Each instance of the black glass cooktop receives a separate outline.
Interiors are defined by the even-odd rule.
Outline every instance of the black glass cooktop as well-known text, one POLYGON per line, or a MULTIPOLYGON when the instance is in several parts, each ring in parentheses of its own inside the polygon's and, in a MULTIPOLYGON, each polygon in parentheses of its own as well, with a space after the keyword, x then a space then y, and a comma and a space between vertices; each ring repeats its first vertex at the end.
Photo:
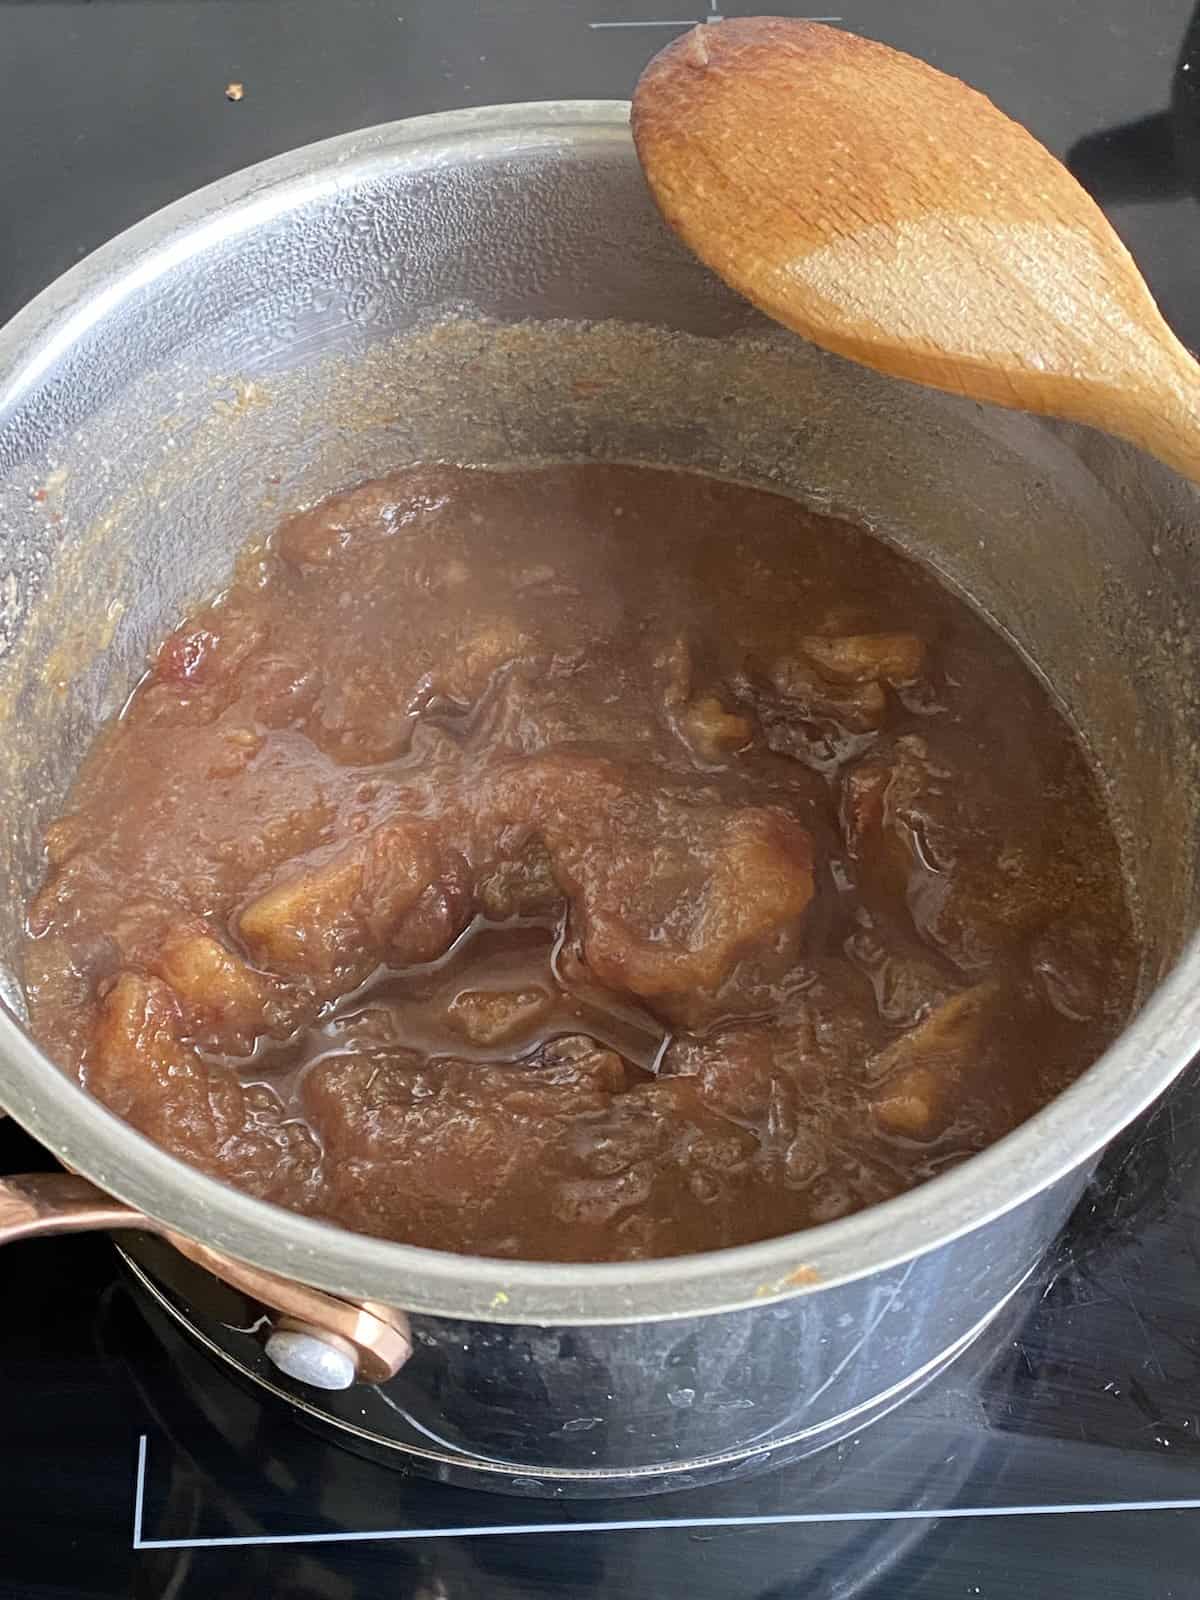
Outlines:
MULTIPOLYGON (((1191 1076, 1112 1151, 1060 1244, 1020 1295, 1008 1321, 923 1393, 862 1435, 798 1467, 746 1482, 645 1500, 555 1503, 450 1489, 363 1460, 324 1440, 214 1367, 136 1287, 105 1240, 71 1239, 11 1247, 0 1262, 0 1598, 8 1600, 108 1600, 112 1597, 287 1596, 292 1600, 561 1596, 710 1600, 1088 1596, 1090 1600, 1200 1596, 1200 1077, 1191 1076)), ((284 149, 361 125, 451 106, 523 99, 626 95, 647 55, 693 17, 718 14, 713 0, 219 0, 0 0, 0 320, 103 239, 192 188, 284 149)), ((1200 105, 1200 15, 1189 0, 1005 0, 852 0, 840 23, 914 51, 980 86, 1062 155, 1108 209, 1182 338, 1200 347, 1200 105)), ((38 1153, 12 1125, 0 1124, 0 1171, 29 1168, 38 1153)))

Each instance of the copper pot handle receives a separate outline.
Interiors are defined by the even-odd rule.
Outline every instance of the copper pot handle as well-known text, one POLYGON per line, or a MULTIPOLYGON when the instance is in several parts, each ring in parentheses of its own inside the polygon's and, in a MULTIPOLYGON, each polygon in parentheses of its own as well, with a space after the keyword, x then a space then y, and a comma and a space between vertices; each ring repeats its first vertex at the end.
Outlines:
POLYGON ((15 1176, 0 1180, 0 1245, 43 1235, 100 1230, 134 1229, 163 1236, 184 1256, 254 1300, 279 1313, 288 1329, 306 1332, 352 1354, 359 1380, 379 1384, 394 1375, 413 1352, 406 1314, 378 1303, 349 1301, 232 1259, 175 1233, 148 1216, 112 1198, 92 1183, 71 1173, 51 1172, 15 1176))
POLYGON ((0 1245, 49 1234, 127 1228, 155 1228, 140 1213, 107 1195, 87 1180, 69 1173, 50 1172, 15 1176, 0 1181, 0 1245))

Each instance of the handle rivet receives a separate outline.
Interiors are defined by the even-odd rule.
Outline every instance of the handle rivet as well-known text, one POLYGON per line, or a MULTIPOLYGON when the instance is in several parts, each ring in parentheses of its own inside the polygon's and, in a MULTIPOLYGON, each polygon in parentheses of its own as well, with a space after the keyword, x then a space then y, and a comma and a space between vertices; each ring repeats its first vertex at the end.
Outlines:
POLYGON ((349 1389, 357 1380, 357 1366, 351 1347, 336 1337, 298 1326, 277 1326, 269 1335, 264 1346, 267 1357, 279 1370, 296 1380, 312 1387, 330 1391, 349 1389))

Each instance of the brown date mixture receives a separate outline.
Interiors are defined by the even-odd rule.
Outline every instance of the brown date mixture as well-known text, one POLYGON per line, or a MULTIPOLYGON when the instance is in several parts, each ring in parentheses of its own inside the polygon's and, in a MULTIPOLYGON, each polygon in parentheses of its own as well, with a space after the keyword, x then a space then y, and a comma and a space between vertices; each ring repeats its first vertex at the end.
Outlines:
POLYGON ((25 979, 37 1037, 91 1092, 172 1153, 255 1194, 356 1230, 433 1247, 500 1257, 587 1261, 664 1256, 743 1243, 830 1220, 904 1191, 998 1139, 1069 1084, 1117 1034, 1132 1004, 1136 951, 1118 853, 1099 788, 1069 728, 1036 676, 988 624, 920 567, 866 533, 773 494, 678 471, 594 463, 506 471, 418 466, 349 491, 296 516, 241 560, 230 588, 165 640, 123 714, 100 735, 47 842, 48 877, 30 907, 25 979))

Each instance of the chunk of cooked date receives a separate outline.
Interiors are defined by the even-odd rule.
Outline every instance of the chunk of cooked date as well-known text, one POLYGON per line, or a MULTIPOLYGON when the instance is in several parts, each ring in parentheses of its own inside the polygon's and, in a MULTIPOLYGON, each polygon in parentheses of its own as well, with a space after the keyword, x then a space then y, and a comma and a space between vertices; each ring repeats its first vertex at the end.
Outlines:
POLYGON ((753 735, 753 724, 747 716, 727 710, 720 698, 710 694, 697 697, 682 708, 678 716, 678 725, 686 741, 702 759, 713 764, 719 764, 751 742, 753 735))
POLYGON ((862 1063, 885 1041, 886 1033, 880 1023, 871 985, 864 975, 844 961, 825 957, 814 962, 812 980, 791 1001, 791 1012, 801 1008, 812 1033, 813 1041, 824 1079, 829 1082, 856 1081, 861 1077, 862 1063))
POLYGON ((739 955, 803 915, 813 895, 812 858, 808 834, 793 819, 765 808, 750 808, 715 819, 705 819, 691 831, 683 819, 664 819, 680 829, 674 841, 628 856, 600 860, 593 852, 567 844, 562 852, 564 876, 577 882, 582 909, 583 946, 589 966, 601 981, 646 997, 684 994, 691 989, 712 990, 728 973, 739 955))
POLYGON ((943 1131, 949 1119, 948 1097, 954 1087, 946 1078, 930 1068, 917 1063, 900 1074, 871 1103, 871 1110, 877 1124, 886 1132, 916 1140, 926 1140, 934 1138, 943 1131))
POLYGON ((882 683, 897 687, 911 684, 921 675, 925 656, 925 645, 915 634, 893 632, 834 636, 805 636, 798 641, 801 652, 827 682, 851 685, 882 683))
POLYGON ((484 916, 493 921, 502 921, 519 916, 534 916, 551 913, 562 904, 563 893, 554 876, 552 862, 541 841, 531 840, 521 844, 512 855, 502 856, 483 871, 476 883, 476 900, 484 916))
POLYGON ((183 930, 168 936, 156 963, 158 973, 170 986, 187 1011, 192 1032, 197 1026, 216 1029, 230 1046, 269 1029, 272 988, 264 976, 254 971, 245 961, 208 933, 183 930))
POLYGON ((927 742, 918 736, 905 735, 871 752, 843 774, 840 807, 841 828, 850 859, 883 876, 892 890, 903 893, 915 851, 910 829, 920 816, 921 803, 950 796, 951 772, 931 761, 927 742))
POLYGON ((436 692, 459 704, 472 705, 483 692, 496 671, 533 648, 534 640, 511 617, 496 615, 463 627, 453 641, 445 660, 431 672, 431 683, 436 692))
POLYGON ((451 850, 440 856, 436 877, 409 907, 385 931, 382 955, 390 964, 401 967, 428 963, 443 955, 467 926, 473 911, 472 878, 463 858, 451 850))
POLYGON ((808 720, 827 720, 852 733, 874 732, 883 726, 887 707, 886 692, 878 680, 831 682, 809 661, 798 656, 779 657, 767 670, 766 677, 770 689, 784 704, 785 708, 808 720))
POLYGON ((152 677, 156 682, 188 688, 209 688, 220 680, 228 681, 247 657, 268 638, 268 630, 261 616, 230 601, 223 606, 211 606, 198 613, 163 642, 152 661, 152 677))
POLYGON ((640 672, 621 660, 619 653, 598 650, 590 660, 560 655, 549 661, 524 659, 504 672, 485 701, 483 713, 474 720, 469 740, 472 750, 532 755, 571 745, 631 753, 640 746, 650 752, 661 737, 654 697, 640 672))
POLYGON ((484 805, 502 820, 527 822, 541 837, 577 915, 586 963, 600 982, 646 997, 678 996, 719 985, 740 955, 802 917, 814 894, 811 835, 791 816, 775 807, 738 807, 665 786, 653 773, 646 780, 604 758, 551 754, 505 767, 492 778, 484 805))
POLYGON ((603 1113, 592 1119, 574 1143, 575 1160, 548 1189, 549 1215, 566 1229, 595 1229, 616 1239, 619 1256, 628 1259, 735 1242, 740 1236, 740 1199, 751 1176, 758 1141, 749 1130, 735 1126, 705 1105, 690 1078, 672 1077, 639 1084, 611 1100, 603 1113))
POLYGON ((292 517, 279 529, 273 545, 282 559, 296 566, 326 566, 365 543, 393 536, 401 527, 435 515, 447 503, 444 495, 428 495, 410 487, 401 493, 393 481, 372 481, 336 498, 336 514, 331 514, 331 503, 326 500, 292 517))
MULTIPOLYGON (((335 671, 326 670, 305 728, 320 750, 341 764, 371 766, 394 760, 409 750, 430 707, 443 711, 473 708, 500 669, 522 657, 533 645, 532 636, 519 628, 510 617, 494 613, 458 615, 412 622, 400 639, 391 639, 375 653, 349 648, 335 671)), ((390 627, 390 616, 375 625, 390 627)))
POLYGON ((969 779, 932 755, 926 739, 907 735, 869 753, 843 776, 840 819, 848 854, 858 867, 861 886, 883 898, 903 895, 917 932, 965 973, 981 972, 1046 918, 1061 887, 1047 867, 1045 830, 1033 837, 1023 832, 1020 815, 1007 807, 1001 774, 993 782, 974 774, 969 779))
POLYGON ((369 1232, 500 1256, 517 1254, 535 1236, 539 1255, 561 1260, 624 1259, 739 1238, 743 1223, 737 1202, 756 1147, 754 1137, 704 1106, 687 1079, 642 1084, 624 1093, 625 1069, 614 1054, 578 1038, 546 1046, 528 1066, 481 1066, 445 1059, 427 1066, 410 1052, 324 1059, 305 1077, 305 1104, 327 1152, 328 1201, 339 1219, 369 1232))
POLYGON ((743 712, 730 711, 719 695, 713 692, 695 693, 693 687, 693 665, 691 651, 685 639, 677 638, 660 653, 655 664, 663 680, 663 701, 669 721, 686 744, 704 761, 718 766, 753 740, 754 724, 743 712))
POLYGON ((861 1142, 863 1063, 882 1046, 887 1036, 876 1015, 869 985, 842 961, 826 957, 814 964, 804 985, 777 994, 769 1017, 725 1024, 703 1036, 681 1036, 672 1041, 663 1064, 663 1073, 692 1077, 702 1100, 713 1112, 754 1132, 767 1159, 783 1162, 783 1180, 793 1187, 815 1179, 823 1166, 813 1160, 813 1143, 861 1142))
POLYGON ((863 911, 864 920, 845 941, 845 953, 856 966, 865 973, 873 986, 879 1017, 888 1025, 905 1027, 914 1025, 931 1009, 949 997, 956 987, 950 968, 910 935, 905 936, 894 928, 880 925, 863 911))
POLYGON ((218 749, 206 768, 206 778, 231 778, 237 776, 250 766, 261 752, 266 742, 266 735, 255 730, 241 725, 221 729, 218 749))
POLYGON ((361 921, 355 909, 364 871, 360 852, 353 850, 320 867, 288 873, 281 882, 253 900, 240 914, 238 928, 242 939, 260 961, 283 971, 323 977, 331 976, 350 953, 347 947, 361 938, 361 921))
POLYGON ((867 1064, 868 1075, 878 1086, 870 1105, 876 1121, 886 1130, 916 1139, 932 1139, 942 1132, 954 1115, 957 1095, 963 1081, 978 1064, 987 1029, 1004 995, 1000 984, 987 981, 951 996, 921 1021, 875 1055, 867 1064))
POLYGON ((546 1082, 576 1083, 586 1081, 598 1092, 616 1094, 627 1088, 631 1070, 620 1055, 585 1034, 560 1035, 539 1045, 533 1057, 546 1082))
POLYGON ((352 663, 335 676, 325 672, 304 716, 304 729, 321 752, 344 766, 375 766, 399 758, 410 749, 420 710, 416 701, 417 673, 405 674, 402 665, 388 659, 371 658, 352 663))
POLYGON ((270 969, 327 982, 345 982, 354 972, 362 974, 381 959, 391 934, 437 880, 440 863, 431 827, 423 822, 400 820, 387 823, 322 863, 289 874, 246 906, 238 920, 238 932, 257 961, 270 969))
POLYGON ((165 982, 126 970, 99 1001, 80 1081, 143 1134, 199 1167, 259 1195, 303 1207, 318 1176, 321 1155, 309 1128, 284 1116, 275 1096, 249 1097, 232 1072, 203 1061, 181 1040, 182 1017, 175 997, 165 982))
MULTIPOLYGON (((371 1233, 492 1254, 514 1253, 510 1243, 544 1229, 547 1207, 545 1185, 553 1181, 553 1161, 577 1163, 571 1152, 577 1123, 603 1112, 609 1101, 607 1053, 593 1049, 574 1058, 515 1068, 442 1059, 428 1065, 406 1050, 329 1057, 315 1064, 304 1078, 304 1104, 325 1148, 328 1196, 338 1220, 371 1233)), ((560 1243, 570 1256, 573 1246, 565 1228, 560 1243)))
POLYGON ((246 1048, 259 1033, 269 1031, 280 1019, 277 1010, 281 992, 263 975, 255 972, 240 955, 229 949, 203 919, 183 913, 178 904, 157 898, 129 896, 105 918, 105 931, 117 954, 117 965, 151 973, 168 983, 182 1009, 188 1035, 232 1054, 246 1048))
POLYGON ((727 1027, 703 1037, 683 1036, 671 1041, 661 1070, 667 1075, 694 1078, 699 1099, 714 1113, 760 1134, 766 1130, 776 1084, 782 1076, 813 1091, 823 1070, 807 1017, 800 1010, 784 1027, 757 1023, 727 1027))
POLYGON ((526 1034, 553 1006, 553 996, 544 988, 530 987, 518 990, 464 989, 455 996, 446 1008, 446 1018, 451 1027, 472 1045, 488 1047, 513 1041, 526 1034))

